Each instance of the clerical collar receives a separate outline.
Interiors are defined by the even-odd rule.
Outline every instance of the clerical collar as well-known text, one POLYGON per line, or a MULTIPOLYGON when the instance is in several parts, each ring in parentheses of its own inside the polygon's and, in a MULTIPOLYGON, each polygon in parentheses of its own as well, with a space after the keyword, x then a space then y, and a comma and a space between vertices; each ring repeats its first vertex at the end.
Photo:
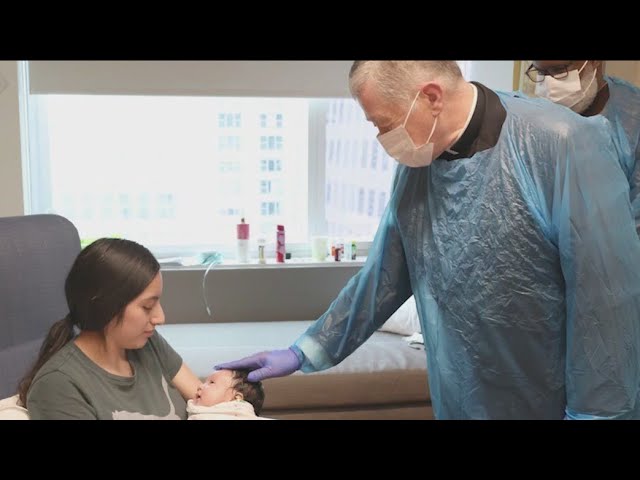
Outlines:
POLYGON ((437 158, 444 160, 455 160, 461 158, 469 158, 478 152, 495 146, 499 137, 506 115, 506 111, 497 95, 491 90, 478 82, 470 82, 475 86, 474 99, 470 114, 467 120, 466 127, 457 142, 437 158))

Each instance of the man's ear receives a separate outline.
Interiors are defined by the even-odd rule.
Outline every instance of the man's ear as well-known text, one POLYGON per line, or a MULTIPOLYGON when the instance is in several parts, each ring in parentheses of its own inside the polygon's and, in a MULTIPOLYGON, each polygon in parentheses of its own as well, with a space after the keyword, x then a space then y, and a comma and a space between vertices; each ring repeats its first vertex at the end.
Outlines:
POLYGON ((439 83, 435 82, 428 82, 422 86, 420 90, 422 95, 424 95, 427 99, 431 112, 434 117, 439 115, 441 113, 443 104, 442 100, 443 98, 443 91, 442 87, 439 83))

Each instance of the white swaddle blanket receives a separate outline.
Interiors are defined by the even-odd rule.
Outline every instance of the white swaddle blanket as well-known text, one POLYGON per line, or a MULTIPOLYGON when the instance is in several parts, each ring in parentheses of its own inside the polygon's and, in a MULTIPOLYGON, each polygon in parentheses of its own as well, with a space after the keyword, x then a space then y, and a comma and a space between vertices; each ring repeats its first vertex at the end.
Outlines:
POLYGON ((195 405, 192 399, 187 402, 187 411, 189 420, 271 420, 267 418, 256 416, 253 406, 248 402, 241 400, 237 400, 225 402, 212 406, 207 406, 195 405))
POLYGON ((0 400, 0 420, 29 420, 29 416, 27 410, 19 405, 18 404, 18 394, 13 396, 5 399, 0 400))

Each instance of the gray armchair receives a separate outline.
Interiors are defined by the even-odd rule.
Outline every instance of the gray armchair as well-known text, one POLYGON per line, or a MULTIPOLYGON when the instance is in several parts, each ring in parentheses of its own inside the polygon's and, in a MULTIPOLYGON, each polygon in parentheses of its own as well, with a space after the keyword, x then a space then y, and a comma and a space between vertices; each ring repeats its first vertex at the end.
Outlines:
POLYGON ((51 325, 68 313, 64 292, 64 282, 73 262, 81 249, 78 231, 71 222, 59 215, 31 215, 29 216, 0 218, 0 398, 11 396, 17 392, 18 383, 36 358, 41 344, 51 325))

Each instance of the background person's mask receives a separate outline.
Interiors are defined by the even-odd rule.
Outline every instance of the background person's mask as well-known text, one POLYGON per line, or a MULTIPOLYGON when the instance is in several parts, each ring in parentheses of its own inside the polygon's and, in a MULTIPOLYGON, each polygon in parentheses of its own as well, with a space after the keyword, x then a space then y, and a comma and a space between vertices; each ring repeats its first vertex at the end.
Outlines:
POLYGON ((586 83, 586 79, 581 80, 579 75, 589 62, 585 60, 585 64, 578 70, 573 70, 569 71, 567 77, 560 79, 556 79, 549 75, 545 76, 544 80, 540 83, 536 83, 535 94, 540 97, 547 98, 553 102, 570 108, 577 113, 581 113, 589 107, 593 102, 598 92, 596 78, 596 70, 594 67, 589 83, 586 88, 582 88, 582 82, 586 83))
POLYGON ((402 125, 377 137, 387 154, 402 164, 411 167, 423 167, 431 164, 433 160, 433 152, 434 144, 429 142, 435 130, 437 122, 437 116, 435 119, 434 124, 427 140, 422 146, 416 147, 405 127, 406 123, 420 93, 419 91, 414 99, 402 125))

